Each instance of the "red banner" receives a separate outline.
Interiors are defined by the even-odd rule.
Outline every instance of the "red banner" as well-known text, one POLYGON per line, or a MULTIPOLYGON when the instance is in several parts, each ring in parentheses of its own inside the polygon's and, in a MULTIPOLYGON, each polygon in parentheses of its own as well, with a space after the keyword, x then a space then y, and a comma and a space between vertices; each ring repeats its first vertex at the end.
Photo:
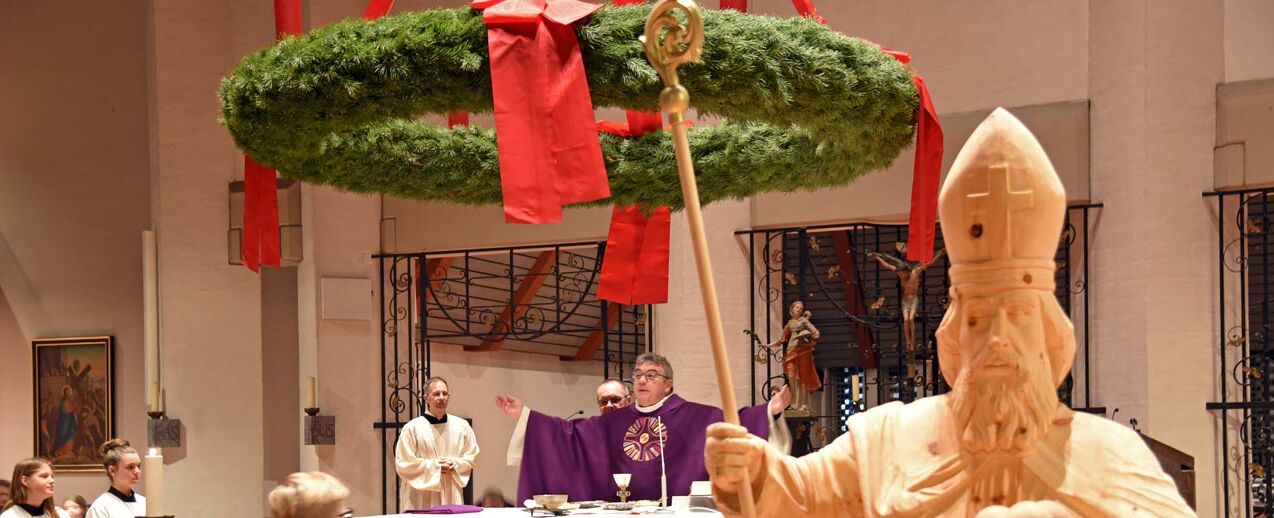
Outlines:
POLYGON ((368 5, 364 13, 363 18, 367 20, 374 20, 386 15, 390 10, 394 4, 394 0, 370 0, 368 5))
MULTIPOLYGON (((244 156, 244 201, 242 257, 245 266, 256 273, 260 266, 281 266, 281 251, 277 194, 277 177, 274 170, 256 163, 250 157, 244 156)), ((274 0, 276 42, 290 35, 300 35, 303 31, 300 0, 274 0)))
MULTIPOLYGON (((934 242, 942 157, 944 151, 943 132, 925 80, 913 71, 913 83, 916 87, 920 102, 917 115, 916 148, 914 163, 907 254, 908 260, 926 263, 932 259, 934 242)), ((909 53, 880 46, 881 50, 908 66, 912 58, 909 53)))
POLYGON ((572 25, 601 6, 575 0, 475 0, 470 6, 484 10, 484 20, 487 24, 495 119, 505 217, 509 223, 543 223, 560 221, 564 205, 607 198, 610 194, 582 58, 572 25))
POLYGON ((601 273, 597 299, 631 305, 665 303, 668 299, 668 277, 670 230, 670 210, 666 205, 658 208, 647 216, 639 206, 614 207, 601 273))
POLYGON ((907 256, 909 260, 927 263, 933 258, 936 219, 943 151, 943 132, 925 82, 919 74, 912 77, 921 101, 918 117, 916 149, 911 200, 907 256))
POLYGON ((816 21, 821 24, 826 25, 827 23, 825 19, 819 14, 813 4, 813 0, 792 0, 793 5, 801 16, 816 21))

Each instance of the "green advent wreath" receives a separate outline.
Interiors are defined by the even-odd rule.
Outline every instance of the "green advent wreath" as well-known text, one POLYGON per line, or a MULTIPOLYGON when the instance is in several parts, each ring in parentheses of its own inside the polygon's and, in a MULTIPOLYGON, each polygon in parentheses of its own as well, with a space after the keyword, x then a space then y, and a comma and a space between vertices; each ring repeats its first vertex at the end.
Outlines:
MULTIPOLYGON (((287 39, 245 58, 221 84, 222 119, 239 148, 258 162, 275 168, 285 177, 352 191, 473 205, 493 205, 502 202, 495 131, 473 127, 445 128, 420 120, 423 115, 460 111, 490 112, 493 105, 487 53, 487 29, 480 12, 466 7, 407 13, 372 21, 350 20, 287 39)), ((870 42, 852 38, 800 17, 785 19, 709 9, 703 13, 706 38, 701 63, 686 64, 677 71, 699 113, 722 117, 721 124, 699 124, 688 131, 703 203, 750 196, 760 192, 810 190, 842 185, 865 173, 886 167, 912 142, 919 100, 910 69, 870 42)), ((594 106, 654 111, 662 85, 637 39, 643 30, 650 5, 606 6, 575 26, 594 106)), ((683 207, 669 132, 660 131, 629 139, 607 134, 600 136, 613 198, 590 204, 683 207)))

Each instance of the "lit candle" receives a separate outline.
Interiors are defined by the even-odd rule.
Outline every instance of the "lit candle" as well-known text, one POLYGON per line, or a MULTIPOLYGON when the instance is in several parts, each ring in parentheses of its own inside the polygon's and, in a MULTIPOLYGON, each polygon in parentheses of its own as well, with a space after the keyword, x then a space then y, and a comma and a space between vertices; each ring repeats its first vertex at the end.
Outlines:
POLYGON ((164 515, 163 478, 163 458, 159 449, 153 447, 143 459, 143 472, 146 502, 146 507, 145 511, 147 516, 156 517, 164 515))
POLYGON ((315 377, 311 376, 308 379, 307 403, 305 408, 318 408, 317 403, 317 385, 315 377))

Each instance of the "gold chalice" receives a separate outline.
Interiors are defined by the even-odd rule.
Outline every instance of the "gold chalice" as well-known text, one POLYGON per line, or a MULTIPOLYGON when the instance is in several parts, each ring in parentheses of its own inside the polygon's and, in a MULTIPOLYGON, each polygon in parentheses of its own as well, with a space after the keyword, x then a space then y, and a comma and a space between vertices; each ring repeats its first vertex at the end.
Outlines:
POLYGON ((626 502, 631 493, 628 489, 631 482, 631 474, 625 473, 612 474, 616 485, 621 489, 615 493, 620 498, 620 502, 626 502))

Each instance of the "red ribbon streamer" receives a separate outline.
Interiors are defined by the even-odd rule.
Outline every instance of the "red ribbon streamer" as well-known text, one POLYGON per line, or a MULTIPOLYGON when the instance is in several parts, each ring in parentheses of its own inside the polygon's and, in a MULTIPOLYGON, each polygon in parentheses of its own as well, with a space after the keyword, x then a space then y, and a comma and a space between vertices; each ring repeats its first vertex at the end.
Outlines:
POLYGON ((640 207, 634 205, 626 207, 614 207, 597 295, 598 299, 630 305, 666 303, 668 299, 668 282, 670 219, 670 208, 662 205, 647 216, 640 207))
POLYGON ((792 0, 793 5, 801 16, 816 21, 821 24, 827 25, 826 21, 817 11, 813 4, 813 0, 792 0))
POLYGON ((368 5, 364 13, 363 18, 367 20, 374 20, 386 15, 390 10, 394 4, 394 0, 370 0, 368 5))
POLYGON ((919 74, 912 76, 920 98, 921 105, 918 116, 915 161, 913 175, 907 256, 909 260, 926 263, 933 259, 936 218, 943 150, 943 132, 926 84, 919 74))
POLYGON ((484 10, 484 20, 487 24, 495 118, 505 217, 509 223, 540 223, 561 221, 563 205, 607 198, 610 194, 582 58, 572 24, 601 7, 577 0, 474 0, 470 6, 484 10))
MULTIPOLYGON (((652 304, 668 302, 668 273, 670 242, 670 211, 668 206, 658 207, 649 217, 636 205, 627 207, 616 206, 613 212, 598 290, 598 298, 622 304, 652 304)), ((663 127, 661 113, 627 110, 627 124, 613 121, 597 121, 598 130, 627 138, 640 136, 663 127)))
MULTIPOLYGON (((941 168, 944 149, 943 132, 926 83, 922 77, 913 71, 913 83, 917 90, 920 101, 917 117, 917 130, 907 252, 907 260, 927 263, 932 259, 934 242, 941 168)), ((910 65, 911 57, 910 53, 894 50, 880 45, 880 49, 902 63, 910 65)))
POLYGON ((244 156, 245 181, 244 186, 244 219, 242 259, 245 265, 253 272, 259 271, 259 265, 270 266, 281 266, 281 251, 279 230, 276 177, 274 170, 255 162, 250 157, 244 156))
MULTIPOLYGON (((274 170, 259 164, 245 155, 244 160, 244 204, 242 257, 245 266, 254 272, 259 272, 259 266, 281 266, 281 251, 277 194, 277 177, 274 170)), ((290 35, 298 35, 303 32, 300 0, 274 0, 276 42, 290 35)))

